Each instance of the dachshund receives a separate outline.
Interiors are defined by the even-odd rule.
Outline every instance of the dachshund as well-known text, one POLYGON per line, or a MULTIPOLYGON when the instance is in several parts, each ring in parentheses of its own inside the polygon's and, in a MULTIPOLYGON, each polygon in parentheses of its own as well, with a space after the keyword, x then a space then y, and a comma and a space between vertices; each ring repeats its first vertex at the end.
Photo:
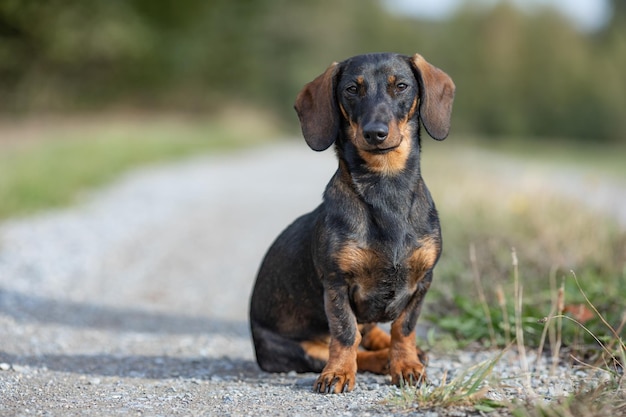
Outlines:
POLYGON ((416 346, 415 327, 425 295, 431 284, 434 267, 440 257, 442 242, 438 213, 420 171, 421 125, 433 139, 442 140, 448 137, 455 86, 449 76, 417 54, 411 57, 397 54, 379 53, 356 56, 332 65, 299 92, 295 104, 305 142, 315 151, 322 151, 334 144, 339 167, 325 189, 323 201, 315 210, 298 218, 280 234, 268 251, 260 267, 250 301, 250 323, 257 361, 261 369, 268 372, 319 372, 313 391, 324 393, 339 393, 354 389, 357 370, 390 375, 394 384, 420 384, 426 377, 423 352, 416 346), (391 322, 389 334, 376 324, 382 322, 391 322))

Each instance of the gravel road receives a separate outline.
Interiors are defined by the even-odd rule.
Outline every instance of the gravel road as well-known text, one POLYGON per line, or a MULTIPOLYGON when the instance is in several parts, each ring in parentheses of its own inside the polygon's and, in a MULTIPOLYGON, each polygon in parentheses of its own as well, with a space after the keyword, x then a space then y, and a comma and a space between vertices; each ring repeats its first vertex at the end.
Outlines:
MULTIPOLYGON (((318 205, 324 187, 336 164, 332 152, 314 153, 298 142, 292 145, 278 145, 233 154, 203 157, 134 171, 107 188, 82 197, 82 201, 74 207, 0 224, 0 415, 172 416, 195 415, 363 416, 386 415, 467 415, 464 410, 419 410, 414 404, 407 408, 396 403, 400 392, 384 377, 365 374, 358 377, 356 390, 349 394, 328 396, 311 393, 315 374, 265 374, 255 364, 247 323, 248 299, 257 267, 267 247, 288 221, 318 205)), ((543 398, 567 392, 590 375, 560 367, 556 376, 535 371, 531 382, 535 392, 543 398)), ((435 383, 446 370, 450 375, 494 354, 468 351, 446 356, 430 355, 429 375, 435 383)), ((517 356, 511 351, 500 362, 496 371, 502 376, 521 375, 517 356)), ((521 378, 513 378, 504 393, 515 398, 531 393, 521 378)))

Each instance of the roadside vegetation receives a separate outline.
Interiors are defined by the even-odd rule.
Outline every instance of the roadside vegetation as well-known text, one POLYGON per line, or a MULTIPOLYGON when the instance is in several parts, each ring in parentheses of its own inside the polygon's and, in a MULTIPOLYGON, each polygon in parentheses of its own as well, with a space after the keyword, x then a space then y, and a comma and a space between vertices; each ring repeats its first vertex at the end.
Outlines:
POLYGON ((86 192, 110 182, 129 169, 142 165, 176 159, 194 154, 218 151, 222 152, 262 143, 275 131, 255 114, 248 114, 244 122, 233 123, 226 117, 217 122, 195 116, 155 115, 133 117, 115 116, 86 119, 76 116, 67 119, 38 122, 33 120, 7 126, 0 125, 0 212, 0 221, 6 218, 34 213, 46 209, 64 206, 75 202, 86 192))
POLYGON ((419 404, 420 409, 460 407, 484 413, 492 412, 519 417, 581 416, 590 417, 626 414, 626 381, 623 374, 626 361, 626 304, 623 290, 626 286, 626 231, 612 219, 558 193, 549 193, 539 184, 524 187, 524 178, 507 176, 521 173, 513 166, 508 174, 498 155, 525 168, 520 175, 526 176, 535 164, 550 164, 593 172, 601 178, 626 183, 625 168, 611 154, 610 149, 604 158, 599 147, 582 159, 582 150, 547 146, 535 156, 522 152, 506 152, 507 147, 501 143, 498 151, 479 152, 480 141, 470 146, 447 146, 425 144, 424 174, 440 210, 444 237, 444 253, 436 271, 436 275, 423 317, 431 322, 434 329, 422 343, 436 351, 454 351, 460 348, 493 350, 495 359, 465 370, 441 385, 403 392, 401 400, 406 404, 419 404), (522 403, 495 400, 485 394, 490 390, 496 392, 507 384, 490 371, 504 352, 512 349, 519 355, 521 368, 527 370, 517 377, 523 379, 542 370, 540 366, 526 361, 526 351, 533 352, 533 357, 547 357, 552 364, 567 363, 576 368, 601 371, 603 378, 564 396, 548 402, 538 399, 522 403))
MULTIPOLYGON (((533 294, 524 300, 526 342, 537 345, 542 329, 535 321, 548 314, 550 302, 557 287, 565 283, 566 308, 573 311, 585 302, 572 277, 572 272, 576 274, 583 290, 616 329, 626 311, 622 288, 626 288, 626 233, 616 221, 576 201, 541 186, 551 178, 546 178, 537 183, 524 180, 533 174, 534 158, 516 155, 511 161, 517 165, 507 172, 506 162, 498 161, 498 153, 476 153, 469 147, 449 144, 425 147, 424 174, 441 213, 444 238, 444 252, 437 270, 437 284, 432 287, 445 303, 431 306, 433 317, 440 327, 448 328, 457 340, 478 341, 490 346, 506 346, 512 339, 513 318, 511 250, 515 249, 519 263, 520 279, 527 294, 533 294), (458 314, 451 317, 447 313, 451 305, 458 314), (490 326, 486 315, 492 316, 492 322, 501 324, 490 326), (454 290, 464 288, 463 293, 454 290)), ((621 169, 616 166, 606 166, 605 171, 594 169, 597 181, 613 179, 622 184, 626 182, 624 167, 619 175, 609 174, 621 169)), ((566 325, 565 330, 580 349, 593 342, 575 326, 566 325)), ((586 323, 594 333, 605 334, 604 326, 597 316, 580 307, 586 323)), ((589 160, 583 163, 575 156, 566 167, 584 170, 594 166, 599 161, 589 160)), ((561 165, 569 152, 560 147, 561 165)), ((605 159, 610 160, 611 149, 605 159)))
POLYGON ((448 379, 445 372, 441 381, 434 385, 424 384, 418 387, 404 387, 399 395, 389 400, 389 404, 408 411, 416 407, 422 410, 461 410, 484 415, 494 412, 497 416, 508 415, 515 417, 591 417, 620 416, 626 414, 626 380, 624 376, 624 365, 626 361, 626 346, 622 333, 626 320, 625 315, 617 329, 611 325, 589 299, 573 275, 581 295, 585 300, 584 306, 606 327, 598 330, 604 337, 596 335, 583 323, 590 319, 566 313, 563 285, 554 292, 549 314, 538 321, 543 327, 538 348, 532 342, 528 346, 524 340, 526 321, 523 312, 524 301, 515 252, 513 252, 514 284, 515 293, 513 322, 494 322, 493 317, 486 313, 483 320, 492 330, 494 326, 508 329, 516 337, 505 348, 493 348, 493 358, 467 368, 448 379), (579 369, 583 369, 596 376, 587 378, 571 392, 547 399, 535 393, 530 382, 531 378, 542 375, 552 375, 561 361, 572 362, 579 369), (567 322, 573 323, 596 343, 595 349, 598 354, 595 359, 586 358, 570 346, 571 341, 564 328, 567 322), (504 379, 491 371, 510 349, 515 349, 522 372, 504 379), (510 379, 517 379, 525 386, 526 396, 521 400, 512 399, 504 393, 510 387, 510 379), (537 363, 529 362, 527 353, 534 351, 537 363), (540 361, 544 355, 550 357, 552 363, 540 361))

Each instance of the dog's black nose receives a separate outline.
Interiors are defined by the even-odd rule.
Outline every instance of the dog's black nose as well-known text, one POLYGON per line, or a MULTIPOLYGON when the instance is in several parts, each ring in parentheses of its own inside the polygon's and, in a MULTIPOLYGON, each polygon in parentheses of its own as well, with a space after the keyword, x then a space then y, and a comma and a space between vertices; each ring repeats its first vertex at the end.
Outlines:
POLYGON ((385 141, 389 133, 387 125, 379 122, 374 122, 366 125, 363 129, 363 135, 367 142, 372 145, 376 145, 381 143, 385 141))

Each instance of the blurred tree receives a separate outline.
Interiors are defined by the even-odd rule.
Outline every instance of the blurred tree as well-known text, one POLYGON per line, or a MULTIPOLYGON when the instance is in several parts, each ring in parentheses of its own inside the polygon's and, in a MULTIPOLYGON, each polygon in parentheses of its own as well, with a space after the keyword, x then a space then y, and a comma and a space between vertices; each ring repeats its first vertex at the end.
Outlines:
POLYGON ((150 34, 137 16, 121 1, 102 2, 95 0, 69 2, 61 0, 36 1, 2 0, 0 4, 0 93, 4 99, 1 106, 8 109, 51 108, 64 107, 63 98, 87 97, 97 99, 115 97, 123 89, 128 74, 132 74, 135 66, 141 62, 141 58, 149 49, 145 47, 150 44, 150 34), (102 88, 102 84, 107 84, 108 88, 102 88))
MULTIPOLYGON (((455 125, 463 130, 496 136, 553 137, 604 140, 626 140, 623 112, 626 97, 623 73, 626 69, 623 60, 626 54, 615 45, 602 45, 592 36, 577 32, 565 18, 549 9, 530 15, 525 15, 514 7, 513 3, 503 2, 487 12, 468 7, 463 10, 451 21, 445 25, 449 34, 444 53, 452 57, 440 57, 457 82, 458 90, 455 105, 455 125), (621 62, 614 61, 619 55, 621 62)), ((439 57, 441 51, 433 51, 433 57, 439 57)), ((621 27, 618 32, 623 35, 624 31, 621 27)))
POLYGON ((612 16, 609 25, 609 29, 616 30, 620 24, 626 21, 626 3, 622 0, 610 0, 612 12, 612 16))
POLYGON ((293 99, 302 85, 320 73, 333 61, 364 52, 393 51, 409 54, 418 52, 453 76, 458 88, 454 116, 455 130, 498 136, 556 136, 586 139, 626 141, 626 76, 626 2, 613 0, 614 15, 608 27, 601 34, 578 33, 565 18, 546 8, 530 15, 520 12, 512 2, 501 2, 495 7, 478 7, 471 1, 447 22, 427 22, 388 13, 380 0, 190 0, 183 4, 172 0, 30 0, 0 0, 0 112, 59 111, 132 103, 141 106, 212 110, 234 102, 270 108, 294 124, 293 99))

